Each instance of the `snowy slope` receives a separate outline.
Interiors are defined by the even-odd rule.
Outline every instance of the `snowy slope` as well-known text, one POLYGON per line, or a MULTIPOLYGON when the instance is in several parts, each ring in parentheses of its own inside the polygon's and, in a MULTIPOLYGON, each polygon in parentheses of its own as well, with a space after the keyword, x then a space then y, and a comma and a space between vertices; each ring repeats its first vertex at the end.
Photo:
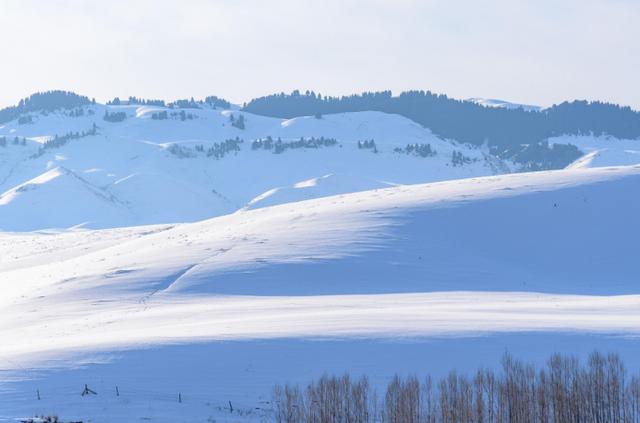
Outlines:
POLYGON ((466 101, 469 101, 486 107, 501 108, 512 109, 516 109, 521 108, 527 111, 541 111, 541 106, 514 103, 502 100, 497 99, 475 98, 471 98, 466 101))
POLYGON ((0 126, 0 137, 6 137, 8 146, 0 149, 0 230, 16 231, 75 227, 102 228, 173 222, 195 221, 229 213, 268 197, 269 201, 260 201, 263 205, 402 184, 417 183, 509 172, 510 166, 490 156, 484 148, 474 148, 436 137, 430 131, 403 117, 376 112, 352 113, 281 120, 241 113, 236 110, 190 109, 183 111, 194 118, 182 120, 177 116, 164 120, 153 119, 153 114, 163 111, 180 113, 174 110, 148 106, 96 106, 85 106, 85 115, 78 117, 65 116, 63 111, 46 115, 33 114, 34 124, 19 125, 16 121, 0 126), (264 149, 252 149, 252 141, 269 137, 286 143, 314 137, 332 138, 338 142, 334 146, 288 149, 279 155, 264 149), (95 124, 96 134, 69 140, 64 145, 39 151, 46 141, 73 132, 89 132, 95 124), (215 145, 240 137, 239 151, 231 151, 219 158, 208 156, 207 151, 215 145), (393 150, 405 148, 409 144, 429 144, 436 153, 434 157, 422 157, 393 150), (103 121, 104 112, 126 112, 127 120, 115 123, 103 121), (455 167, 451 160, 453 151, 460 151, 473 162, 455 167), (232 126, 230 120, 232 114, 236 119, 242 114, 246 123, 244 131, 232 126), (295 187, 309 180, 323 181, 314 188, 296 191, 295 187), (375 139, 376 149, 358 149, 358 141, 375 139), (31 181, 39 181, 38 190, 22 190, 24 186, 34 187, 31 181), (51 171, 62 172, 60 177, 49 178, 51 171), (17 144, 12 143, 16 136, 21 141, 17 144), (273 190, 279 191, 277 195, 268 195, 273 190), (39 213, 47 216, 39 220, 39 213))
POLYGON ((261 194, 250 201, 244 209, 253 209, 292 202, 302 201, 306 200, 334 195, 363 191, 375 188, 383 188, 396 185, 392 183, 367 179, 352 175, 344 175, 328 174, 318 178, 314 178, 296 183, 291 186, 283 187, 278 187, 261 194))
POLYGON ((577 146, 585 154, 569 166, 569 168, 579 168, 598 167, 620 165, 634 165, 640 163, 640 144, 637 140, 619 139, 608 136, 563 136, 549 139, 550 143, 566 144, 570 143, 577 146))
POLYGON ((478 345, 481 354, 499 353, 506 348, 533 353, 527 346, 535 339, 540 356, 562 347, 580 353, 595 347, 617 346, 631 358, 638 341, 608 338, 640 336, 640 296, 636 295, 638 270, 634 243, 640 236, 640 198, 631 194, 640 188, 640 166, 514 174, 381 189, 247 210, 197 223, 90 231, 0 234, 0 340, 0 365, 4 370, 6 395, 0 395, 0 416, 13 417, 43 412, 102 422, 125 416, 130 420, 175 421, 214 418, 218 421, 258 421, 268 414, 269 385, 291 379, 303 382, 328 370, 365 372, 381 385, 396 371, 418 372, 435 368, 424 359, 437 360, 438 369, 457 364, 455 351, 478 345), (84 400, 76 392, 85 382, 101 389, 101 396, 84 400), (232 400, 245 414, 229 416, 225 401, 232 400), (113 394, 115 384, 130 392, 121 399, 113 394), (185 393, 190 405, 180 408, 177 392, 185 393), (36 389, 49 396, 40 402, 33 400, 36 389))
MULTIPOLYGON (((178 110, 152 106, 115 106, 93 105, 84 107, 83 116, 73 117, 63 111, 46 114, 32 113, 33 123, 20 125, 16 120, 0 126, 0 138, 6 137, 7 145, 0 148, 0 231, 23 231, 77 227, 104 228, 175 222, 191 222, 227 214, 239 210, 384 187, 517 172, 518 166, 492 156, 486 147, 476 147, 437 137, 429 130, 404 117, 377 112, 347 113, 285 120, 253 115, 239 111, 206 108, 178 110), (268 138, 288 143, 322 137, 335 140, 337 144, 313 148, 288 148, 279 154, 263 148, 254 148, 253 141, 268 138), (237 150, 231 150, 219 157, 209 155, 208 151, 227 140, 240 139, 237 150), (405 150, 408 145, 429 145, 436 155, 424 157, 405 150), (42 148, 47 141, 73 133, 89 135, 71 139, 52 148, 42 148), (123 112, 128 116, 123 122, 108 122, 103 119, 105 113, 123 112), (466 160, 464 164, 453 165, 453 152, 462 153, 466 160), (232 118, 244 117, 245 129, 233 127, 232 118), (359 148, 357 142, 375 140, 375 148, 359 148), (152 116, 167 111, 169 119, 157 120, 152 116), (50 172, 61 173, 53 179, 50 172)), ((565 137, 551 138, 552 143, 574 143, 586 154, 573 167, 627 165, 639 163, 637 141, 600 137, 565 137)))

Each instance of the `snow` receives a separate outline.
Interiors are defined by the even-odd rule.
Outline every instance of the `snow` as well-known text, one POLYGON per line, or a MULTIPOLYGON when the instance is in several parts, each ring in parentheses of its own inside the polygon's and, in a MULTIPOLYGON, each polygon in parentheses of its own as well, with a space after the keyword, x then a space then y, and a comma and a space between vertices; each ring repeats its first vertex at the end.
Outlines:
POLYGON ((542 109, 540 106, 514 103, 502 100, 495 99, 475 98, 471 98, 466 101, 468 101, 481 105, 485 107, 497 108, 516 109, 522 108, 526 111, 534 111, 536 112, 542 109))
POLYGON ((35 224, 43 228, 48 228, 82 226, 89 219, 95 222, 105 222, 124 218, 125 211, 122 203, 109 192, 97 188, 71 170, 58 166, 30 180, 19 185, 0 195, 0 214, 3 218, 0 228, 18 231, 32 230, 35 224), (67 199, 64 203, 60 203, 60 198, 67 199), (73 199, 75 198, 83 199, 77 203, 73 199))
POLYGON ((270 394, 274 381, 306 384, 324 371, 339 375, 348 370, 352 376, 369 375, 371 386, 383 387, 394 374, 443 377, 449 370, 445 363, 459 363, 458 370, 471 373, 481 366, 500 367, 500 359, 507 349, 515 355, 543 366, 550 352, 560 352, 585 358, 596 347, 603 351, 615 349, 632 368, 639 368, 637 341, 619 337, 527 333, 490 336, 437 338, 389 342, 384 340, 356 339, 230 341, 165 346, 118 353, 109 358, 98 355, 91 357, 91 365, 79 365, 73 369, 38 372, 38 381, 29 380, 15 383, 19 390, 0 393, 0 421, 16 422, 10 416, 51 415, 62 411, 59 404, 65 403, 64 413, 59 416, 67 420, 89 416, 93 422, 141 421, 191 422, 213 420, 219 422, 272 421, 267 418, 271 399, 270 394), (97 392, 97 396, 81 397, 85 383, 97 392), (40 390, 41 400, 36 400, 36 390, 40 390), (230 413, 229 400, 235 409, 230 413), (121 395, 116 397, 116 385, 121 395), (177 402, 180 393, 183 403, 177 402))
POLYGON ((617 165, 632 165, 640 163, 640 144, 638 140, 626 139, 619 139, 608 136, 566 136, 559 137, 554 137, 549 139, 550 144, 556 143, 561 144, 573 144, 586 154, 568 166, 572 168, 599 167, 617 165))
MULTIPOLYGON (((310 116, 284 120, 253 115, 235 110, 187 109, 194 119, 182 121, 178 119, 155 120, 150 116, 158 111, 177 112, 173 109, 151 106, 86 106, 84 117, 70 117, 58 112, 46 115, 34 114, 34 124, 19 125, 15 120, 0 127, 0 137, 8 136, 8 146, 0 149, 0 230, 23 231, 80 227, 94 229, 177 222, 193 222, 241 210, 392 186, 510 173, 518 168, 491 155, 486 147, 476 147, 441 138, 412 121, 401 116, 376 112, 363 112, 326 115, 319 119, 310 116), (282 154, 252 149, 251 142, 268 136, 288 142, 313 137, 335 138, 339 145, 314 149, 289 149, 282 154), (46 140, 72 132, 88 131, 96 124, 97 135, 70 140, 65 146, 45 150, 38 156, 38 150, 46 140), (244 140, 239 151, 230 153, 218 160, 205 154, 212 145, 237 137, 244 140), (429 144, 438 153, 433 157, 420 157, 394 151, 409 144, 429 144), (124 122, 112 123, 102 120, 105 111, 125 111, 128 117, 124 122), (473 162, 461 166, 452 166, 451 156, 454 151, 461 152, 473 162), (229 117, 245 116, 246 130, 232 127, 229 117), (358 149, 358 141, 375 139, 376 149, 358 149), (27 138, 26 146, 12 144, 14 136, 27 138), (39 189, 19 192, 20 187, 33 185, 34 180, 39 189), (61 173, 59 177, 48 179, 52 171, 61 173), (305 181, 315 181, 314 186, 304 186, 305 181), (40 218, 45 210, 56 210, 40 218), (206 152, 195 151, 201 145, 206 152)), ((636 140, 619 140, 609 137, 563 137, 551 138, 550 143, 574 143, 587 154, 572 166, 632 165, 640 162, 636 140)))
POLYGON ((38 192, 24 192, 17 200, 0 204, 0 230, 22 231, 83 226, 94 229, 174 222, 192 222, 226 214, 247 207, 256 207, 257 197, 277 188, 277 195, 266 195, 260 206, 390 186, 487 175, 509 171, 509 165, 488 156, 487 148, 476 148, 436 137, 432 132, 403 117, 376 112, 345 113, 325 116, 321 119, 306 117, 287 120, 262 117, 232 110, 190 109, 185 111, 195 116, 192 120, 153 120, 150 115, 164 108, 145 106, 96 106, 87 107, 85 116, 72 118, 56 113, 35 116, 33 124, 22 125, 12 122, 0 127, 0 136, 8 136, 8 146, 0 149, 0 193, 9 193, 54 169, 60 169, 63 176, 43 183, 38 192), (290 149, 281 154, 251 148, 251 142, 268 136, 288 142, 313 137, 335 138, 339 145, 314 149, 290 149), (45 150, 41 156, 33 157, 43 142, 57 135, 90 130, 95 123, 98 127, 97 135, 72 140, 62 147, 45 150), (237 137, 244 139, 239 152, 230 153, 218 160, 205 154, 213 144, 237 137), (393 151, 414 143, 429 144, 439 153, 434 157, 423 158, 393 151), (451 153, 456 150, 477 161, 457 168, 451 165, 451 153), (32 216, 34 203, 42 211, 43 192, 47 192, 47 208, 57 211, 42 219, 32 216), (123 122, 112 123, 102 120, 105 111, 125 111, 129 117, 123 122), (232 128, 228 117, 245 115, 246 130, 232 128), (375 139, 378 152, 358 148, 357 141, 375 139), (317 186, 298 190, 295 185, 310 180, 318 180, 317 186), (13 136, 27 137, 27 146, 13 145, 13 136), (196 152, 195 147, 201 145, 206 152, 196 152))
MULTIPOLYGON (((575 145, 586 154, 562 172, 510 173, 517 168, 490 155, 486 146, 478 148, 441 138, 402 116, 373 112, 349 113, 283 120, 252 115, 238 110, 188 109, 194 120, 153 120, 152 114, 166 109, 158 106, 85 106, 85 116, 72 118, 61 113, 35 114, 33 124, 8 123, 0 127, 9 144, 0 154, 0 422, 53 413, 68 421, 269 421, 271 386, 285 382, 306 383, 326 372, 366 374, 380 392, 394 373, 442 376, 451 368, 472 372, 476 366, 496 366, 504 350, 539 363, 555 351, 585 356, 593 349, 619 352, 631 368, 639 370, 640 300, 637 290, 640 201, 640 149, 637 141, 603 136, 559 136, 548 142, 575 145), (252 148, 251 141, 269 136, 289 142, 312 137, 336 138, 337 146, 288 150, 281 154, 252 148), (198 150, 237 136, 244 140, 239 149, 217 160, 198 150), (90 130, 95 122, 98 134, 68 141, 65 146, 37 152, 53 136, 90 130), (437 156, 424 158, 393 151, 414 144, 430 144, 437 156), (102 120, 105 110, 127 112, 127 120, 113 124, 102 120), (473 162, 452 167, 451 154, 459 150, 473 162), (245 116, 246 130, 231 127, 230 116, 245 116), (358 141, 375 139, 376 151, 358 148, 358 141), (82 398, 84 384, 99 394, 82 398), (13 145, 14 136, 26 137, 26 145, 13 145)), ((472 99, 488 107, 522 107, 504 101, 472 99)))
MULTIPOLYGON (((380 390, 395 372, 441 375, 449 366, 471 371, 476 365, 495 365, 505 348, 536 361, 557 350, 583 355, 594 348, 619 350, 631 366, 638 367, 637 351, 640 328, 640 299, 636 286, 638 272, 635 243, 640 236, 640 200, 635 194, 640 184, 640 166, 620 166, 492 176, 362 191, 251 209, 197 222, 128 228, 0 234, 0 328, 1 350, 0 415, 9 418, 54 412, 64 418, 103 421, 150 419, 154 421, 260 421, 268 418, 270 386, 283 381, 306 382, 328 371, 369 375, 380 390), (100 395, 89 398, 79 396, 85 382, 100 395), (123 397, 115 397, 115 386, 122 388, 123 397), (236 411, 232 415, 226 401, 232 401, 236 411), (37 389, 45 399, 34 400, 37 389)), ((291 186, 291 190, 315 189, 325 182, 320 178, 291 186)))
POLYGON ((344 175, 328 174, 318 178, 314 178, 296 183, 288 187, 278 187, 261 194, 250 201, 244 209, 253 209, 275 205, 306 200, 315 198, 319 198, 333 195, 364 191, 375 188, 382 188, 395 185, 388 182, 373 180, 352 175, 344 175))

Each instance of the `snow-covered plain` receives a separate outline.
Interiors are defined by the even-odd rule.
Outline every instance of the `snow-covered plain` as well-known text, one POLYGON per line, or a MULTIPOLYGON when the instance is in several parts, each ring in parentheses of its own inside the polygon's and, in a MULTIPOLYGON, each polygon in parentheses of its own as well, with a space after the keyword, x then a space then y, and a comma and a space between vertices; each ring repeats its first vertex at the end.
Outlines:
MULTIPOLYGON (((99 422, 122 421, 269 421, 270 386, 281 381, 306 382, 326 371, 368 374, 379 388, 396 372, 440 375, 451 366, 467 371, 478 365, 494 365, 506 348, 526 359, 539 360, 554 351, 584 354, 594 348, 617 351, 637 370, 640 327, 640 296, 637 292, 640 197, 640 165, 502 175, 386 188, 243 210, 199 222, 94 230, 0 233, 0 319, 1 416, 7 418, 54 413, 64 418, 99 422), (98 392, 98 396, 80 397, 85 382, 98 392)), ((320 186, 326 178, 304 181, 306 187, 320 186)))

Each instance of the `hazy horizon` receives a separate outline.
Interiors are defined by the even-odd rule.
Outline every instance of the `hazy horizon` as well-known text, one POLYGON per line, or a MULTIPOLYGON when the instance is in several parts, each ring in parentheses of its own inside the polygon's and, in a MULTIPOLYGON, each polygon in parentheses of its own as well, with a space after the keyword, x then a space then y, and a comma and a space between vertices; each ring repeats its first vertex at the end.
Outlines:
POLYGON ((238 2, 197 0, 184 4, 162 1, 141 0, 132 4, 119 0, 101 4, 65 0, 53 3, 35 0, 3 1, 0 17, 0 35, 11 42, 5 47, 0 80, 0 108, 11 105, 34 92, 55 89, 69 90, 104 101, 116 96, 171 99, 217 95, 238 104, 258 96, 295 89, 312 90, 327 95, 342 95, 367 91, 424 89, 462 99, 473 97, 494 98, 520 103, 546 106, 566 100, 580 99, 610 101, 640 109, 640 88, 635 81, 635 72, 640 66, 640 56, 634 53, 640 30, 635 24, 640 16, 640 4, 625 0, 570 0, 559 5, 550 0, 514 2, 498 0, 480 5, 470 1, 451 2, 406 0, 396 1, 333 1, 321 2, 282 0, 267 2, 248 0, 238 2))

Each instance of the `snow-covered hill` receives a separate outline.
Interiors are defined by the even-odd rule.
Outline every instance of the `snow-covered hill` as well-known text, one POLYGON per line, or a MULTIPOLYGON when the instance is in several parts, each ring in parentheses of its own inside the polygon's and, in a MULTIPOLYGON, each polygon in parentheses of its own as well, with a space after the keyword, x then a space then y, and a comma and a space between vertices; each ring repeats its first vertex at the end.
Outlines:
POLYGON ((471 98, 466 101, 468 101, 487 107, 497 108, 516 109, 520 108, 526 111, 539 111, 542 109, 540 106, 524 104, 514 103, 503 100, 496 99, 476 98, 471 98))
MULTIPOLYGON (((284 120, 248 114, 235 108, 227 110, 215 109, 203 104, 197 109, 176 109, 163 107, 131 105, 106 106, 97 104, 76 109, 27 114, 30 122, 21 124, 15 120, 0 126, 0 231, 23 231, 77 227, 102 228, 203 220, 239 210, 384 187, 508 173, 519 170, 520 166, 493 156, 486 147, 476 147, 440 138, 427 129, 404 117, 378 112, 346 113, 284 120), (125 119, 117 122, 105 121, 105 114, 124 114, 125 119)), ((574 166, 628 165, 640 162, 635 141, 593 137, 556 137, 550 143, 574 143, 586 153, 574 166)))
POLYGON ((636 140, 623 140, 612 137, 604 136, 599 137, 589 136, 564 136, 551 138, 548 142, 562 144, 570 143, 577 146, 585 154, 569 166, 569 168, 601 167, 605 166, 626 165, 632 165, 640 163, 640 143, 636 140))
POLYGON ((28 114, 31 123, 21 124, 16 120, 0 126, 0 168, 0 229, 14 231, 77 227, 97 228, 198 220, 229 213, 247 206, 267 204, 402 184, 417 183, 509 172, 513 167, 489 155, 487 151, 436 137, 430 131, 403 117, 376 112, 350 113, 285 120, 261 117, 232 110, 218 110, 209 108, 178 110, 152 106, 112 106, 92 105, 83 107, 80 115, 64 111, 28 114), (108 122, 103 119, 105 113, 126 113, 124 122, 108 122), (311 189, 295 190, 309 180, 322 181, 311 189), (244 130, 230 120, 244 118, 244 130), (456 163, 453 152, 462 154, 456 163))
POLYGON ((16 231, 76 227, 97 228, 198 220, 226 214, 269 198, 268 204, 393 185, 487 175, 509 171, 506 164, 489 156, 486 151, 438 138, 428 130, 400 116, 369 112, 329 115, 319 119, 308 117, 285 120, 261 117, 232 110, 199 109, 177 110, 148 106, 93 106, 84 106, 82 116, 73 117, 62 111, 45 115, 32 113, 32 123, 21 125, 14 121, 0 127, 0 138, 6 137, 6 146, 0 149, 0 226, 2 230, 16 231), (322 180, 315 188, 289 194, 284 193, 313 179, 322 180), (104 113, 127 113, 124 122, 108 122, 103 119, 104 113), (407 144, 425 149, 430 157, 421 157, 418 151, 407 151, 407 144), (453 163, 453 151, 463 153, 465 163, 453 163), (232 125, 231 117, 244 120, 244 130, 232 125), (167 119, 156 119, 165 112, 167 119))
MULTIPOLYGON (((494 363, 506 347, 534 360, 558 349, 581 355, 592 348, 616 346, 628 363, 637 365, 637 342, 622 336, 640 336, 640 321, 635 240, 640 237, 640 199, 634 194, 640 187, 640 166, 525 173, 388 188, 258 208, 195 223, 104 230, 0 234, 0 340, 0 365, 6 380, 0 400, 0 416, 13 417, 44 413, 99 422, 119 419, 162 421, 257 421, 269 415, 269 388, 275 382, 305 382, 327 371, 367 372, 378 387, 395 372, 434 372, 434 361, 438 368, 494 363), (88 399, 79 395, 85 383, 100 393, 88 399), (462 363, 453 359, 473 347, 474 353, 462 363), (226 401, 232 401, 236 414, 231 414, 226 401)), ((315 179, 305 183, 306 188, 323 184, 315 179)))
MULTIPOLYGON (((630 365, 640 366, 636 354, 640 323, 635 240, 639 238, 640 157, 638 141, 590 136, 557 136, 549 144, 575 144, 585 155, 562 171, 518 173, 521 165, 495 157, 487 146, 476 147, 441 138, 407 118, 375 111, 280 119, 248 114, 235 107, 223 111, 200 103, 200 108, 186 109, 133 105, 86 105, 76 109, 29 113, 0 127, 0 421, 43 414, 84 421, 269 421, 271 385, 280 382, 305 382, 327 371, 369 375, 374 387, 382 387, 395 372, 416 373, 494 364, 505 349, 535 360, 559 350, 574 354, 615 346, 630 365), (86 383, 99 392, 98 396, 79 396, 86 383)), ((519 151, 535 157, 535 148, 519 151)), ((514 106, 485 102, 487 107, 514 106)))

